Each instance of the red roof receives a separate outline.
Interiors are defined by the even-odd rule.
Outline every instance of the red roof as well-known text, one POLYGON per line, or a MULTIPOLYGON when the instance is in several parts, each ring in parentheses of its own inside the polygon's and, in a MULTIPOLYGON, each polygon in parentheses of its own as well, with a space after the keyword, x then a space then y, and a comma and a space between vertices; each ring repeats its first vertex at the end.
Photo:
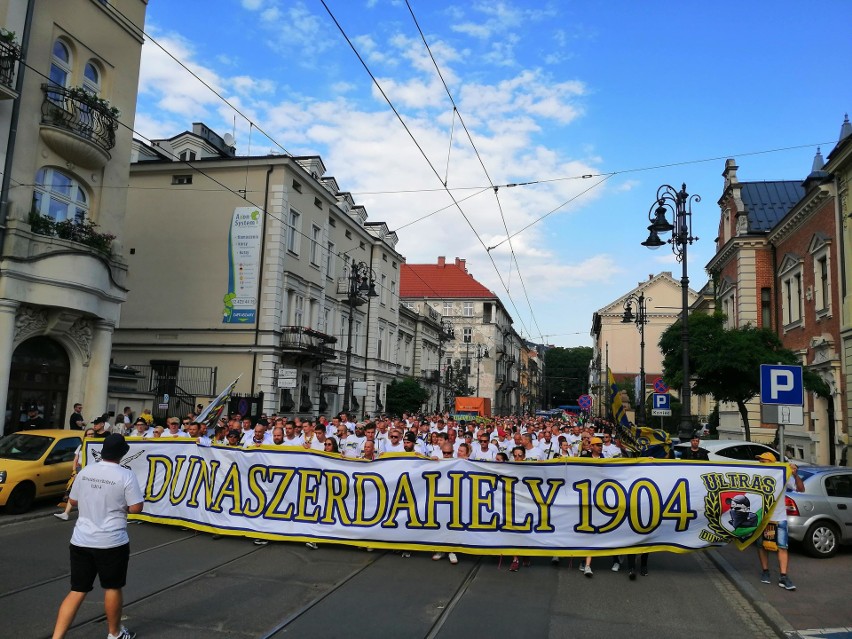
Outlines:
POLYGON ((454 263, 446 263, 445 257, 439 257, 437 264, 413 264, 403 263, 401 271, 400 297, 427 298, 435 298, 439 299, 448 298, 497 298, 495 294, 472 277, 467 271, 464 259, 456 258, 454 263))

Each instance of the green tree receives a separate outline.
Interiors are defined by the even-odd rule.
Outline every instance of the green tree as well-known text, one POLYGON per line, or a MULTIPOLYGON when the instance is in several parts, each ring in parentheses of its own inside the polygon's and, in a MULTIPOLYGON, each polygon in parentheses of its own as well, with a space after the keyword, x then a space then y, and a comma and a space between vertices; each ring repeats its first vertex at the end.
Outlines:
MULTIPOLYGON (((689 317, 689 361, 692 392, 703 395, 712 394, 716 400, 736 403, 742 419, 746 439, 751 439, 750 427, 746 403, 757 395, 760 389, 760 365, 780 363, 790 365, 802 364, 796 354, 785 348, 776 334, 770 330, 748 325, 731 329, 724 329, 725 315, 719 314, 692 313, 689 317)), ((659 344, 663 357, 664 378, 669 385, 675 388, 681 387, 683 381, 681 327, 679 319, 662 334, 659 344)), ((829 390, 823 379, 804 368, 804 384, 807 389, 825 397, 829 390)))
POLYGON ((546 351, 544 368, 548 407, 553 407, 561 405, 576 405, 579 397, 588 392, 589 368, 594 350, 590 347, 576 347, 570 348, 554 347, 546 351))
POLYGON ((419 412, 423 403, 427 401, 429 397, 429 391, 420 386, 418 382, 410 377, 402 380, 394 380, 388 387, 386 393, 386 399, 387 409, 390 414, 399 416, 405 412, 412 413, 419 412))
MULTIPOLYGON (((452 365, 447 369, 445 385, 450 398, 451 397, 471 396, 475 393, 475 389, 467 383, 469 378, 467 368, 462 366, 460 360, 455 360, 452 365)), ((454 402, 450 400, 449 405, 454 407, 454 402)))

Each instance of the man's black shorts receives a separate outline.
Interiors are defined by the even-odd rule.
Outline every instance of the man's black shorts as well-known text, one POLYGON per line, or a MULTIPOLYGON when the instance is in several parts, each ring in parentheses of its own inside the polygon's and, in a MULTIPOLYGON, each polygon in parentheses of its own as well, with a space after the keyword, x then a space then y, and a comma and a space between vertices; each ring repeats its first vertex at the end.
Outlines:
POLYGON ((105 549, 81 547, 70 544, 71 590, 77 592, 90 592, 93 588, 95 576, 99 577, 101 587, 105 589, 120 589, 125 586, 130 550, 129 543, 121 546, 105 549))

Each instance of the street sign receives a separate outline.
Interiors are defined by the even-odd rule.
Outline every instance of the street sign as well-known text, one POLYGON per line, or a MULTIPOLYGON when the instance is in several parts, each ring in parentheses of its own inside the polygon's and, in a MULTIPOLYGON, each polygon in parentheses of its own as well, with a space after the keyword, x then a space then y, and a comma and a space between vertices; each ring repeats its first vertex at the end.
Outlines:
POLYGON ((760 372, 761 385, 760 390, 760 400, 762 404, 803 406, 804 393, 802 371, 802 366, 772 365, 760 365, 760 372))
POLYGON ((284 367, 278 369, 278 376, 277 387, 291 389, 297 388, 297 379, 298 369, 282 368, 284 367))
POLYGON ((669 386, 667 385, 662 377, 658 377, 653 381, 654 392, 660 394, 665 394, 669 392, 669 386))
POLYGON ((654 393, 652 397, 653 399, 651 415, 653 416, 659 416, 663 417, 672 415, 670 400, 670 395, 665 393, 654 393))
POLYGON ((590 394, 583 394, 578 399, 578 404, 581 409, 585 410, 589 410, 592 406, 593 400, 590 394))
POLYGON ((804 411, 802 406, 765 404, 761 406, 761 421, 768 424, 791 425, 804 425, 804 411))

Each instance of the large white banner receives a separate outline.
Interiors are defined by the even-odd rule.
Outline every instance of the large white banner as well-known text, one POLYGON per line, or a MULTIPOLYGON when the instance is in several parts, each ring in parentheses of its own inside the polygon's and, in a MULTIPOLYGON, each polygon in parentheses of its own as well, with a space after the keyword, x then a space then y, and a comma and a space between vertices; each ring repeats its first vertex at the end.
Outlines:
MULTIPOLYGON (((682 552, 733 542, 744 548, 760 535, 777 500, 782 499, 789 467, 782 464, 715 463, 648 459, 626 460, 589 460, 512 463, 428 460, 421 457, 400 455, 375 461, 349 460, 301 449, 264 447, 249 450, 199 446, 192 440, 128 440, 130 451, 121 463, 134 471, 145 495, 144 513, 138 519, 221 533, 277 540, 329 542, 381 548, 479 553, 577 556, 664 550, 682 552)), ((97 459, 101 440, 86 440, 86 459, 97 459)))

